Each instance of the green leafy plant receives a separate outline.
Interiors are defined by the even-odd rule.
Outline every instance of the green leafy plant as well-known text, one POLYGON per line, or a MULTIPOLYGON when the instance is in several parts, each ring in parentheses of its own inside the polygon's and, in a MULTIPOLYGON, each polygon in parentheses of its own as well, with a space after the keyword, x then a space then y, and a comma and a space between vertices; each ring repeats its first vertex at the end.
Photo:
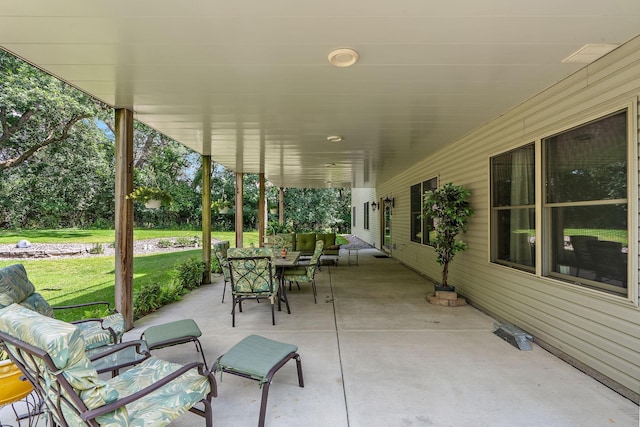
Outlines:
POLYGON ((168 239, 161 239, 157 241, 157 246, 161 248, 168 248, 172 246, 173 246, 173 244, 172 240, 168 239))
POLYGON ((195 289, 201 285, 205 267, 203 262, 199 258, 193 257, 182 263, 177 265, 174 269, 174 279, 176 283, 186 290, 190 290, 195 289))
POLYGON ((136 189, 131 193, 126 196, 126 198, 138 201, 145 203, 151 200, 159 200, 162 206, 169 206, 173 202, 173 198, 168 192, 157 187, 149 187, 141 186, 136 189))
POLYGON ((231 208, 231 202, 225 199, 217 199, 211 203, 211 208, 212 210, 223 211, 227 209, 231 208))
POLYGON ((286 223, 280 224, 279 221, 273 220, 268 222, 267 227, 267 233, 270 234, 277 234, 288 233, 292 231, 292 227, 290 223, 286 223))
POLYGON ((435 236, 432 242, 436 253, 438 264, 442 265, 442 287, 448 287, 448 267, 456 254, 467 249, 467 244, 460 240, 456 240, 456 236, 461 232, 466 230, 468 221, 474 212, 468 201, 471 193, 460 186, 448 183, 439 188, 426 192, 423 197, 423 218, 431 218, 434 223, 435 236))
POLYGON ((104 248, 102 244, 100 243, 95 243, 89 248, 88 252, 91 254, 103 254, 104 252, 104 248))
POLYGON ((211 261, 211 272, 219 274, 222 273, 222 269, 217 258, 215 257, 213 257, 211 261))
POLYGON ((189 247, 194 245, 194 242, 192 238, 185 236, 180 236, 175 239, 175 246, 189 247))

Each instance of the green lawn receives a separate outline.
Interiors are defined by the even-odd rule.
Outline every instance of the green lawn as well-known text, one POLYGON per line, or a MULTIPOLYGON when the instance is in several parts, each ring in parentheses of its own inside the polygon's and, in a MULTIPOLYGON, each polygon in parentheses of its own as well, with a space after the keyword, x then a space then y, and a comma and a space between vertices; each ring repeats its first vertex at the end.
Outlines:
MULTIPOLYGON (((115 241, 115 230, 91 230, 69 229, 60 229, 58 230, 17 230, 0 231, 0 244, 16 244, 19 240, 24 239, 28 240, 33 243, 111 243, 115 241)), ((203 236, 201 230, 175 230, 153 229, 134 229, 134 240, 140 240, 160 238, 203 236)), ((228 240, 234 244, 235 242, 235 232, 223 232, 213 231, 211 235, 213 239, 220 240, 228 240)), ((245 245, 258 242, 258 235, 257 231, 243 233, 243 240, 245 245)))
MULTIPOLYGON (((84 258, 71 258, 20 260, 0 260, 0 267, 20 263, 24 265, 30 279, 38 291, 53 305, 70 305, 84 302, 103 301, 114 303, 115 260, 113 256, 96 256, 84 258)), ((172 275, 173 267, 191 257, 203 258, 201 249, 183 251, 134 256, 134 291, 149 282, 166 283, 173 280, 172 275)), ((23 238, 35 243, 109 243, 114 241, 114 230, 82 230, 68 229, 66 230, 44 230, 4 231, 0 232, 0 243, 13 244, 23 238)), ((143 229, 134 231, 134 240, 201 235, 201 232, 192 230, 152 230, 143 229)), ((228 240, 235 246, 235 232, 212 232, 212 238, 218 240, 228 240)), ((244 245, 258 244, 258 232, 244 232, 243 237, 244 245)), ((74 320, 83 316, 83 311, 79 310, 67 314, 57 313, 57 317, 66 320, 74 320)))

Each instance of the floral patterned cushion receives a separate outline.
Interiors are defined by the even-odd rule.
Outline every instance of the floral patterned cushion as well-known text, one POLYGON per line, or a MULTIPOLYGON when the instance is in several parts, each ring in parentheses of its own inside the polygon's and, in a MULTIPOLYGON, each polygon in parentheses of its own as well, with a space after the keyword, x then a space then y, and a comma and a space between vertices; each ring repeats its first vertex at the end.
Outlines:
MULTIPOLYGON (((0 308, 8 306, 14 303, 17 303, 29 309, 49 317, 54 317, 54 311, 50 304, 38 293, 35 291, 35 287, 32 282, 28 279, 26 270, 22 264, 15 264, 0 269, 0 308)), ((104 318, 103 323, 104 329, 99 322, 84 322, 78 325, 82 332, 88 348, 95 348, 113 343, 113 337, 106 328, 111 327, 119 339, 124 332, 124 317, 119 312, 104 318)))
POLYGON ((222 241, 214 244, 214 253, 223 272, 225 282, 230 282, 230 275, 227 258, 227 252, 230 246, 229 241, 222 241))
MULTIPOLYGON (((50 355, 55 365, 78 394, 89 409, 94 409, 123 397, 131 395, 171 373, 181 368, 181 365, 168 362, 152 357, 116 377, 106 381, 99 379, 97 373, 85 353, 85 344, 80 330, 74 325, 44 316, 16 304, 0 310, 0 327, 4 332, 45 351, 50 355)), ((177 418, 206 396, 210 390, 210 385, 206 376, 201 376, 194 370, 190 370, 170 383, 126 406, 97 418, 101 426, 119 427, 132 426, 149 427, 164 426, 177 418)), ((84 425, 83 421, 69 405, 62 403, 62 411, 69 425, 84 425)), ((57 381, 53 373, 45 369, 47 374, 41 388, 52 393, 48 385, 57 381)), ((40 369, 44 369, 44 364, 40 362, 40 369)), ((51 395, 54 400, 57 396, 51 395)))
POLYGON ((8 306, 14 303, 20 303, 30 295, 35 292, 35 287, 29 280, 24 266, 20 264, 14 264, 0 269, 0 308, 8 306))
POLYGON ((228 251, 228 256, 234 294, 239 294, 254 295, 261 294, 265 296, 271 296, 274 292, 274 286, 273 279, 275 275, 274 265, 271 261, 273 254, 273 250, 269 248, 230 248, 228 251), (268 258, 248 259, 243 259, 253 257, 266 257, 268 258))
POLYGON ((124 316, 120 313, 116 313, 103 318, 102 326, 99 321, 82 322, 74 323, 82 331, 87 349, 92 349, 114 343, 112 334, 110 332, 107 328, 112 328, 119 338, 124 332, 124 316))
MULTIPOLYGON (((152 393, 126 406, 126 411, 107 414, 96 419, 103 426, 163 426, 178 418, 206 396, 210 392, 210 387, 207 377, 199 375, 196 370, 190 370, 176 379, 152 393)), ((107 381, 109 388, 117 392, 120 397, 129 395, 136 391, 148 386, 182 367, 182 365, 168 362, 152 357, 142 363, 107 381)))

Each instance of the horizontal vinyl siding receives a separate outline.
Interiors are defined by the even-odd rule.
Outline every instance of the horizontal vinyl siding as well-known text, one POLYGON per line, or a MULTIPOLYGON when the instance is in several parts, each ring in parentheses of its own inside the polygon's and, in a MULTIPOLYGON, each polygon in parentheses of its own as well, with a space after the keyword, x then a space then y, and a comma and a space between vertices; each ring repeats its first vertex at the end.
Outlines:
MULTIPOLYGON (((437 175, 440 185, 449 181, 462 185, 472 192, 471 202, 475 212, 468 229, 461 237, 469 246, 469 250, 458 255, 450 266, 449 281, 462 294, 478 307, 520 327, 578 364, 595 371, 596 375, 634 400, 640 395, 640 317, 637 276, 629 286, 634 288, 631 300, 520 271, 489 262, 489 161, 490 157, 593 119, 614 108, 626 106, 640 95, 640 42, 639 38, 527 101, 495 120, 377 187, 377 194, 392 194, 396 202, 392 218, 393 257, 430 278, 439 282, 441 269, 436 263, 433 249, 410 241, 410 186, 437 175)), ((637 246, 630 248, 630 264, 637 267, 637 246)), ((640 179, 636 174, 631 196, 637 196, 640 179)), ((630 200, 630 207, 639 202, 630 200)))

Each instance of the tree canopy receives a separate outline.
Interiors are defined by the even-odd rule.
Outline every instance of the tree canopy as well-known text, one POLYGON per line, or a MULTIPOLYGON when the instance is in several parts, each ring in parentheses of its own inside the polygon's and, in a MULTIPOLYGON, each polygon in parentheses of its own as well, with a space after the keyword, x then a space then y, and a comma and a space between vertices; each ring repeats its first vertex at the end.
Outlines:
MULTIPOLYGON (((0 229, 80 227, 111 228, 114 222, 115 197, 114 182, 114 115, 112 110, 76 89, 9 54, 0 49, 0 229)), ((134 122, 134 187, 159 187, 171 194, 173 201, 170 206, 155 210, 146 209, 141 203, 134 203, 134 217, 137 226, 170 227, 199 227, 202 215, 201 190, 202 176, 200 155, 139 122, 134 122)), ((350 190, 334 189, 285 189, 285 218, 297 231, 326 230, 348 232, 350 225, 350 190)), ((244 174, 244 230, 254 230, 258 221, 258 174, 244 174)), ((212 171, 212 200, 223 199, 233 202, 235 195, 235 174, 213 162, 212 171)), ((234 215, 223 215, 213 210, 212 226, 218 230, 234 230, 234 215)), ((270 206, 278 203, 278 188, 267 184, 267 199, 270 206)))

